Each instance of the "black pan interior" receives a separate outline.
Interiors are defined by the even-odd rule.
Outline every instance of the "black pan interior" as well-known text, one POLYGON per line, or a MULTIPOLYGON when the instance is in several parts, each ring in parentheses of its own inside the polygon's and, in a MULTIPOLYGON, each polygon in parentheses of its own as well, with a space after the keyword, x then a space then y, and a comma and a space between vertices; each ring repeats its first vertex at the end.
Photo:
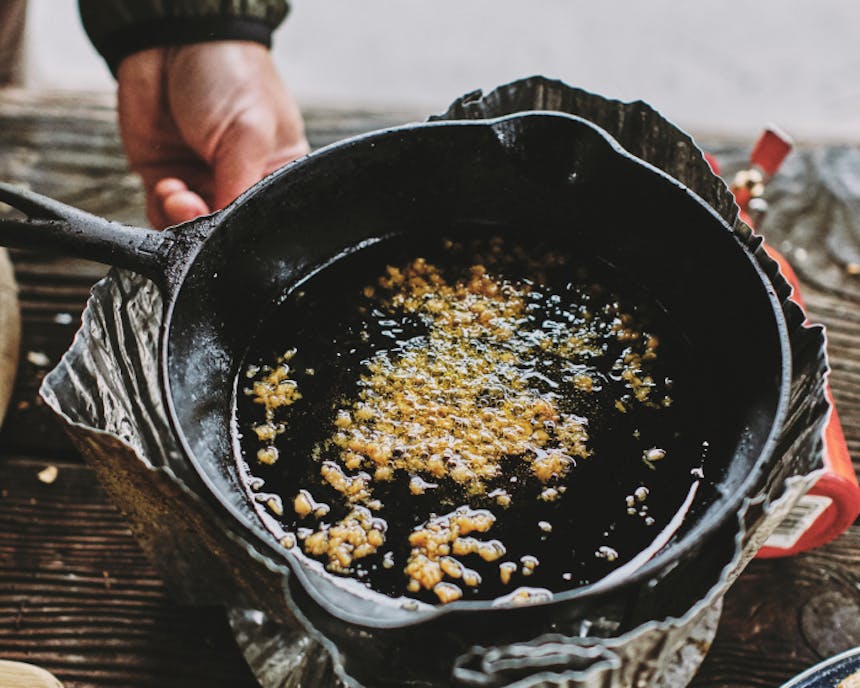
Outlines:
MULTIPOLYGON (((174 302, 165 342, 165 371, 174 421, 193 462, 218 503, 238 518, 238 528, 274 548, 274 541, 260 523, 237 476, 233 456, 233 393, 237 371, 262 319, 296 282, 362 243, 395 233, 422 239, 450 234, 452 226, 497 225, 546 235, 612 264, 631 281, 645 285, 682 328, 701 363, 701 383, 711 389, 714 401, 701 411, 720 438, 720 450, 709 456, 710 489, 700 492, 693 517, 662 556, 670 558, 690 551, 686 543, 717 527, 735 508, 760 467, 781 409, 788 374, 787 347, 779 306, 753 260, 724 223, 695 196, 646 165, 621 154, 597 128, 575 118, 549 114, 533 114, 491 122, 434 123, 372 135, 316 153, 263 181, 227 212, 194 261, 174 302)), ((350 595, 324 575, 299 571, 313 581, 311 595, 344 619, 389 625, 418 618, 393 605, 390 610, 350 595)))

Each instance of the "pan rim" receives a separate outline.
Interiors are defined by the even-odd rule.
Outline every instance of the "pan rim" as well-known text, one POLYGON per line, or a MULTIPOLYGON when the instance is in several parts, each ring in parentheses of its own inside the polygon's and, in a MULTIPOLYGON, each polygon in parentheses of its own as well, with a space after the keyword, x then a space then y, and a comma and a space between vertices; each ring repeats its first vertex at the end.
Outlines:
MULTIPOLYGON (((702 519, 671 548, 660 550, 649 560, 622 580, 601 587, 601 580, 553 594, 551 598, 526 604, 527 609, 597 598, 660 578, 659 572, 671 569, 684 555, 697 548, 711 535, 726 523, 748 497, 747 492, 760 477, 768 460, 774 452, 788 409, 792 368, 790 337, 783 307, 770 280, 754 254, 754 249, 740 239, 726 220, 699 195, 674 177, 623 148, 614 137, 593 122, 573 114, 542 110, 530 110, 494 118, 465 120, 447 120, 413 123, 369 132, 327 145, 277 170, 243 193, 226 208, 215 215, 212 230, 188 258, 178 287, 168 302, 162 327, 160 363, 165 402, 171 425, 185 455, 209 494, 229 518, 228 526, 264 559, 267 566, 290 571, 305 593, 328 614, 352 625, 375 629, 393 629, 410 627, 451 614, 474 612, 495 613, 522 610, 523 606, 494 604, 494 600, 458 601, 445 605, 419 604, 416 610, 404 610, 400 604, 407 598, 396 598, 371 590, 366 593, 381 602, 388 615, 371 618, 354 613, 334 603, 317 589, 306 568, 307 564, 288 549, 278 548, 258 517, 253 521, 231 504, 207 473, 204 460, 194 454, 180 423, 174 402, 169 371, 170 350, 169 343, 175 307, 182 292, 182 284, 205 245, 222 223, 247 202, 265 191, 286 175, 358 145, 365 145, 377 139, 430 128, 494 128, 510 121, 535 118, 547 118, 572 121, 595 132, 615 154, 631 164, 644 168, 684 193, 708 213, 738 243, 738 248, 752 267, 764 291, 774 320, 780 356, 779 390, 769 430, 753 466, 737 489, 717 502, 724 500, 717 517, 702 525, 702 519)), ((347 586, 337 585, 338 589, 352 595, 347 586)))

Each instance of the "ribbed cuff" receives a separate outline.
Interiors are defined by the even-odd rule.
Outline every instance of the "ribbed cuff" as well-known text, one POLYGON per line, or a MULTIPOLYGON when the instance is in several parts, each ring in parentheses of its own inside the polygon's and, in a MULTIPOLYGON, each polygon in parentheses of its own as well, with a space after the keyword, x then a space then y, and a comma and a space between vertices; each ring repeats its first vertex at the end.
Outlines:
POLYGON ((272 30, 269 24, 260 19, 218 16, 214 17, 174 18, 161 19, 124 28, 112 33, 95 46, 106 61, 115 77, 120 62, 129 55, 153 47, 186 45, 195 43, 226 40, 242 40, 256 42, 270 48, 272 30))

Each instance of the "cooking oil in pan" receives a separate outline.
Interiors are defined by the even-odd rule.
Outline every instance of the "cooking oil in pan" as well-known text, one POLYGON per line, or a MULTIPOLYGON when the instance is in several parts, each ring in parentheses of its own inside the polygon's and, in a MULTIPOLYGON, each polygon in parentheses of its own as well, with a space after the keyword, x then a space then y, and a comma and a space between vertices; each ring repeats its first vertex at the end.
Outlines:
POLYGON ((420 245, 395 238, 341 259, 295 288, 264 323, 251 348, 237 386, 237 426, 241 432, 239 468, 261 517, 282 542, 337 575, 348 576, 381 593, 439 604, 462 599, 510 599, 555 593, 599 580, 668 538, 680 506, 690 504, 708 445, 696 416, 703 411, 692 380, 692 357, 679 331, 658 305, 604 262, 578 263, 571 252, 541 244, 528 246, 500 235, 420 245))

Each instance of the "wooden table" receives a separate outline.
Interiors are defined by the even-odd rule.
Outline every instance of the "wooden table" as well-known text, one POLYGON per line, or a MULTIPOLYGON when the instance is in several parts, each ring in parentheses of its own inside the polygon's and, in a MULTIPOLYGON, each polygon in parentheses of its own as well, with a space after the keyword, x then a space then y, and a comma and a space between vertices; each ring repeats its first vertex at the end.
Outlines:
MULTIPOLYGON (((252 687, 258 685, 240 656, 221 609, 179 608, 168 599, 162 582, 142 554, 123 520, 35 394, 40 380, 70 344, 91 285, 105 273, 105 267, 85 261, 49 258, 22 251, 14 252, 23 321, 22 357, 10 411, 0 437, 0 658, 34 662, 54 672, 67 686, 252 687), (50 464, 59 467, 57 479, 49 485, 39 480, 37 473, 50 464)), ((773 687, 817 661, 860 644, 860 524, 826 547, 786 560, 754 561, 729 592, 717 638, 693 685, 698 688, 740 686, 773 687)), ((143 223, 143 199, 138 182, 128 172, 117 137, 112 97, 0 91, 0 180, 19 183, 102 216, 135 224, 143 223)), ((832 383, 852 454, 860 457, 860 304, 842 295, 803 285, 812 319, 828 325, 833 368, 832 383)), ((307 124, 314 147, 355 133, 420 118, 414 113, 349 111, 308 111, 307 124)))

